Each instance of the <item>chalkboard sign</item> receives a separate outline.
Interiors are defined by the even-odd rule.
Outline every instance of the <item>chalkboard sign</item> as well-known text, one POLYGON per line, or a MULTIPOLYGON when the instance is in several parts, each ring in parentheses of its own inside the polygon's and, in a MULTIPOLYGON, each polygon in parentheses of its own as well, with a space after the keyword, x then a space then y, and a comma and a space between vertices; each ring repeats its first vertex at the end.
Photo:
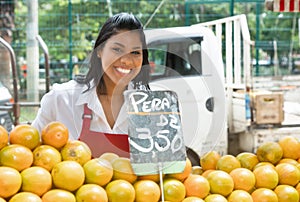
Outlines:
POLYGON ((180 113, 177 94, 172 91, 148 91, 139 90, 135 91, 125 91, 125 98, 127 105, 128 121, 129 119, 128 130, 131 162, 134 172, 138 175, 165 173, 175 173, 182 172, 184 169, 186 161, 186 153, 182 130, 181 118, 180 113))

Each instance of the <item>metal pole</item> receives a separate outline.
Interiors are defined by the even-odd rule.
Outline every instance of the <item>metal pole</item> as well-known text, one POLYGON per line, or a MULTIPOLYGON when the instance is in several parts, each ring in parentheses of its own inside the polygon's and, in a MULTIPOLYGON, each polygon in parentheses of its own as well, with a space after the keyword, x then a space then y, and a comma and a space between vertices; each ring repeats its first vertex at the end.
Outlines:
POLYGON ((109 17, 112 17, 113 15, 112 11, 112 7, 111 0, 107 0, 108 11, 109 13, 109 17))
POLYGON ((185 24, 186 26, 190 25, 190 3, 186 1, 185 2, 185 17, 186 15, 185 20, 185 24))
POLYGON ((72 0, 69 0, 68 7, 68 12, 69 28, 69 78, 72 79, 72 65, 73 67, 72 60, 72 45, 73 47, 72 40, 72 0))
POLYGON ((40 35, 37 35, 36 38, 38 41, 44 53, 45 61, 45 71, 46 87, 46 93, 49 92, 50 88, 50 81, 49 64, 49 55, 48 48, 46 44, 43 39, 42 39, 40 35))
POLYGON ((297 20, 296 18, 297 14, 298 13, 294 13, 293 16, 293 23, 292 28, 291 39, 289 52, 288 59, 289 63, 288 61, 288 67, 289 73, 292 73, 292 63, 293 47, 294 44, 293 37, 295 33, 297 20))
POLYGON ((279 74, 279 65, 278 54, 277 41, 275 40, 273 40, 274 56, 274 76, 278 76, 279 74))
MULTIPOLYGON (((258 1, 258 3, 256 3, 256 8, 257 6, 256 13, 256 32, 255 41, 258 42, 259 42, 260 38, 259 39, 260 33, 260 17, 261 5, 258 1)), ((259 66, 258 68, 259 60, 259 47, 257 46, 255 46, 255 57, 256 61, 255 68, 255 75, 258 76, 259 76, 259 66)))
POLYGON ((233 16, 234 14, 234 0, 231 0, 230 5, 230 15, 233 16))
POLYGON ((27 99, 30 101, 38 101, 39 99, 39 87, 38 89, 39 81, 39 50, 38 43, 36 39, 36 37, 38 34, 38 0, 28 0, 27 3, 28 9, 28 13, 27 18, 28 16, 27 31, 27 43, 26 47, 27 73, 27 80, 26 78, 27 86, 27 99))
POLYGON ((146 23, 145 22, 144 28, 146 28, 151 21, 152 19, 156 14, 162 6, 166 0, 162 0, 155 10, 146 23))

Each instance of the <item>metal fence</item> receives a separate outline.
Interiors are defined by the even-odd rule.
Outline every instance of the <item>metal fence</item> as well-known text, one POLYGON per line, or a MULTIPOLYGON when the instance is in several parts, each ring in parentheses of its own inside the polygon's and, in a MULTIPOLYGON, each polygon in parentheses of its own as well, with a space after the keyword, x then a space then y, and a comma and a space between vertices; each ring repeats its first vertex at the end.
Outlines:
MULTIPOLYGON (((227 0, 192 0, 152 1, 134 0, 130 1, 118 0, 63 0, 59 1, 39 0, 39 34, 45 41, 49 49, 50 57, 50 68, 57 74, 52 78, 51 82, 59 82, 57 78, 69 79, 72 75, 73 66, 81 63, 92 49, 93 41, 96 37, 101 26, 106 19, 111 15, 120 12, 130 12, 138 16, 147 28, 182 26, 207 21, 238 14, 246 14, 249 22, 249 27, 252 39, 256 42, 256 49, 253 53, 253 58, 257 60, 261 60, 260 50, 263 48, 272 51, 274 47, 273 41, 265 41, 260 38, 260 34, 265 33, 270 34, 269 30, 274 28, 270 27, 263 23, 267 20, 275 22, 277 20, 272 18, 263 20, 263 14, 268 13, 264 7, 264 0, 237 0, 233 1, 227 0)), ((27 9, 24 1, 15 1, 19 3, 15 8, 15 22, 14 39, 12 45, 16 53, 18 61, 18 65, 21 66, 22 58, 26 58, 26 27, 27 9)), ((288 41, 278 39, 277 48, 280 58, 286 57, 291 48, 290 44, 294 39, 292 38, 288 41)), ((293 17, 298 19, 299 13, 293 14, 285 14, 285 18, 280 19, 280 21, 287 20, 292 21, 293 17)), ((267 69, 267 73, 261 72, 265 67, 265 63, 260 67, 256 66, 256 74, 273 74, 267 69)), ((275 30, 278 35, 285 32, 291 32, 291 26, 275 30)), ((43 69, 43 54, 41 53, 40 62, 43 69)), ((294 42, 293 46, 298 46, 298 42, 294 42)), ((275 18, 278 14, 272 15, 275 18)))

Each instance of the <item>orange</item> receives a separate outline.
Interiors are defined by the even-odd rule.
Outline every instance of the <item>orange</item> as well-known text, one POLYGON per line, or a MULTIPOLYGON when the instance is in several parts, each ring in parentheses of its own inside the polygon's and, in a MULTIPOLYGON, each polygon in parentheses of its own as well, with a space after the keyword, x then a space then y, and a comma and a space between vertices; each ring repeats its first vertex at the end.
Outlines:
POLYGON ((112 162, 113 172, 113 180, 122 179, 126 180, 131 183, 133 183, 137 180, 137 176, 134 172, 131 165, 130 160, 129 158, 124 157, 120 157, 116 159, 112 162))
POLYGON ((283 158, 299 159, 300 157, 300 144, 299 140, 296 137, 289 135, 281 138, 278 142, 281 147, 283 151, 283 158))
POLYGON ((233 191, 234 187, 234 182, 230 175, 226 172, 221 170, 215 170, 208 174, 207 179, 209 181, 210 185, 210 192, 213 194, 220 194, 226 197, 233 191))
POLYGON ((210 185, 207 179, 204 177, 200 175, 190 174, 185 180, 184 182, 183 182, 186 189, 186 196, 194 196, 198 197, 202 199, 206 197, 209 194, 210 190, 210 185))
POLYGON ((278 163, 278 164, 283 163, 287 163, 291 164, 295 166, 299 169, 300 169, 300 164, 297 160, 288 158, 285 158, 281 159, 278 163))
POLYGON ((254 176, 253 172, 248 169, 244 168, 236 168, 230 172, 230 176, 231 176, 234 182, 234 189, 237 190, 243 190, 247 192, 251 192, 254 189, 256 181, 255 174, 254 176))
POLYGON ((31 192, 36 194, 39 196, 41 196, 49 190, 52 186, 52 179, 51 175, 48 170, 45 169, 41 167, 35 166, 34 166, 23 170, 21 173, 22 179, 22 183, 21 190, 25 192, 31 192))
POLYGON ((42 167, 48 170, 49 171, 51 171, 54 166, 55 165, 63 160, 62 159, 60 152, 55 148, 49 145, 40 145, 33 150, 33 165, 42 167))
POLYGON ((287 163, 281 163, 277 165, 276 165, 275 169, 278 174, 279 178, 279 184, 284 184, 294 186, 298 184, 300 180, 300 170, 294 165, 287 163))
POLYGON ((295 187, 298 192, 298 193, 300 197, 300 183, 298 183, 295 187))
POLYGON ((199 175, 203 174, 204 171, 203 170, 201 166, 193 166, 192 169, 191 173, 194 174, 198 174, 199 175))
POLYGON ((299 194, 297 190, 292 186, 288 185, 278 185, 274 190, 277 196, 279 201, 282 202, 299 202, 299 194))
POLYGON ((113 160, 120 157, 118 156, 120 155, 110 152, 105 152, 107 153, 103 153, 102 156, 101 154, 99 158, 102 158, 108 160, 111 164, 113 160))
POLYGON ((202 156, 200 158, 200 164, 202 168, 204 171, 207 170, 215 170, 216 168, 217 162, 221 156, 217 151, 210 151, 208 152, 202 156))
POLYGON ((8 135, 8 131, 1 125, 0 126, 0 149, 4 148, 3 147, 7 146, 9 139, 8 135))
POLYGON ((133 184, 135 191, 135 202, 158 202, 161 194, 159 185, 155 182, 150 180, 142 180, 138 181, 133 184))
POLYGON ((228 199, 227 197, 228 202, 253 202, 253 200, 251 196, 247 191, 241 190, 234 190, 228 197, 228 199))
POLYGON ((8 166, 16 169, 19 171, 21 171, 31 166, 33 162, 33 155, 32 151, 28 148, 24 146, 16 144, 11 144, 1 149, 0 154, 0 165, 4 166, 8 166))
POLYGON ((299 162, 297 160, 289 158, 283 158, 276 164, 284 163, 288 163, 293 165, 298 166, 299 162))
POLYGON ((266 166, 261 166, 254 169, 253 172, 255 176, 256 180, 255 188, 264 188, 273 189, 278 185, 279 179, 278 173, 276 172, 275 168, 270 167, 272 166, 264 165, 266 166))
POLYGON ((278 202, 278 198, 276 194, 273 190, 266 188, 259 188, 255 190, 254 190, 251 195, 253 200, 253 202, 278 202))
POLYGON ((135 190, 132 184, 130 183, 126 180, 118 179, 120 180, 114 180, 108 183, 108 184, 105 188, 108 197, 108 201, 111 202, 134 202, 135 198, 135 190))
POLYGON ((231 155, 227 154, 229 155, 225 155, 221 157, 220 158, 217 163, 216 168, 218 170, 222 170, 228 173, 229 173, 234 169, 239 168, 241 167, 241 163, 239 161, 235 156, 231 155))
POLYGON ((53 168, 51 172, 53 183, 56 188, 59 188, 64 189, 68 191, 74 191, 83 185, 85 179, 85 175, 83 167, 77 162, 75 161, 64 161, 57 163, 53 168))
POLYGON ((77 201, 92 202, 97 202, 95 201, 104 202, 108 202, 108 198, 106 192, 104 188, 98 185, 94 184, 84 184, 77 190, 75 195, 77 201))
POLYGON ((15 194, 19 191, 21 187, 22 179, 20 174, 16 169, 9 167, 1 166, 0 169, 0 197, 7 198, 15 194))
POLYGON ((110 162, 104 159, 99 158, 95 158, 90 160, 83 165, 83 167, 85 174, 85 183, 93 183, 102 186, 104 186, 111 181, 113 174, 113 170, 112 166, 110 162))
POLYGON ((275 165, 271 164, 273 163, 267 162, 260 162, 257 164, 256 165, 253 169, 253 170, 261 166, 266 166, 264 165, 269 166, 272 168, 275 168, 275 165))
POLYGON ((12 129, 9 135, 9 140, 10 144, 19 144, 24 146, 27 147, 32 150, 38 146, 39 144, 40 146, 40 135, 37 129, 34 127, 30 125, 24 124, 20 124, 22 125, 18 125, 12 129))
POLYGON ((208 174, 213 171, 215 170, 212 170, 208 169, 210 170, 205 170, 202 174, 203 177, 207 178, 208 174))
POLYGON ((168 177, 175 178, 181 181, 185 180, 191 173, 192 169, 192 164, 190 160, 190 159, 186 158, 186 164, 184 169, 181 173, 177 173, 167 174, 168 177))
POLYGON ((45 144, 50 145, 58 149, 62 148, 68 141, 69 139, 69 133, 68 129, 65 125, 60 122, 50 122, 42 129, 41 134, 42 143, 45 144))
POLYGON ((181 202, 204 202, 204 200, 200 198, 191 196, 192 197, 187 197, 181 202))
POLYGON ((246 168, 250 170, 253 170, 255 166, 259 163, 258 157, 253 153, 247 152, 241 152, 243 153, 239 153, 236 157, 239 161, 241 165, 241 167, 246 168))
POLYGON ((279 144, 280 143, 274 142, 266 142, 262 144, 257 148, 256 154, 258 158, 259 161, 265 162, 269 162, 275 165, 275 164, 279 162, 283 156, 283 150, 279 144))
POLYGON ((45 202, 76 202, 76 199, 74 194, 68 191, 60 189, 51 189, 42 196, 42 201, 45 202))
POLYGON ((180 180, 173 178, 168 178, 163 181, 163 187, 164 199, 167 201, 177 202, 181 202, 185 197, 186 193, 186 190, 184 185, 180 180))
POLYGON ((10 198, 9 202, 42 202, 42 199, 37 195, 33 193, 29 192, 20 192, 14 195, 14 196, 10 198))
POLYGON ((76 161, 80 164, 82 165, 84 164, 92 158, 92 154, 90 149, 87 144, 81 141, 77 140, 70 140, 70 141, 65 144, 65 145, 61 150, 62 161, 63 160, 72 160, 76 161))
POLYGON ((212 194, 208 195, 205 199, 205 202, 227 202, 227 200, 223 195, 217 194, 212 194))
MULTIPOLYGON (((138 180, 151 180, 158 183, 159 181, 160 183, 160 175, 158 174, 147 174, 149 175, 144 175, 138 176, 138 180)), ((162 174, 162 178, 164 178, 165 174, 162 174)))

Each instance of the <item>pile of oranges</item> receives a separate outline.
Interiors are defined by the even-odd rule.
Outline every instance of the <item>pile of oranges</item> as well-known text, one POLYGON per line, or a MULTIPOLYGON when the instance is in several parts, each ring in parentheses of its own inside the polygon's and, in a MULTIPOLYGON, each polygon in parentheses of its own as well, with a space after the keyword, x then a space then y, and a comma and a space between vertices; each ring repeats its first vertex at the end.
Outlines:
POLYGON ((133 172, 129 158, 121 157, 113 153, 105 153, 96 158, 92 158, 91 150, 84 142, 77 140, 70 140, 68 130, 61 122, 51 122, 39 133, 35 128, 29 125, 18 125, 9 133, 0 125, 0 202, 98 202, 158 202, 162 201, 175 202, 265 202, 299 202, 300 186, 300 142, 294 136, 285 136, 277 142, 269 142, 261 144, 257 149, 255 153, 243 152, 235 156, 229 154, 221 156, 217 151, 211 151, 200 157, 200 166, 192 166, 191 162, 187 157, 185 169, 182 173, 164 174, 162 183, 158 174, 138 176, 133 172))

